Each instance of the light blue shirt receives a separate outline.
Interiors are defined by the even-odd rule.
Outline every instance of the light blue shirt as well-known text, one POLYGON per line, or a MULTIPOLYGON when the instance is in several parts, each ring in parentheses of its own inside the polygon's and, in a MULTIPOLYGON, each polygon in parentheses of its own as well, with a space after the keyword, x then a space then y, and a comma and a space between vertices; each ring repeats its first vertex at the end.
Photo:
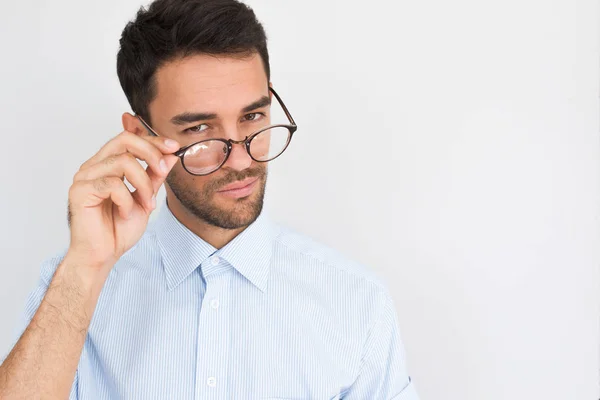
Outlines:
MULTIPOLYGON (((140 241, 115 264, 103 288, 87 336, 69 399, 183 399, 370 399, 417 400, 417 395, 408 375, 393 302, 384 285, 365 268, 302 235, 271 222, 265 212, 250 226, 219 251, 194 234, 178 221, 165 204, 140 241)), ((29 297, 20 333, 25 329, 39 305, 61 257, 44 262, 39 285, 29 297)))

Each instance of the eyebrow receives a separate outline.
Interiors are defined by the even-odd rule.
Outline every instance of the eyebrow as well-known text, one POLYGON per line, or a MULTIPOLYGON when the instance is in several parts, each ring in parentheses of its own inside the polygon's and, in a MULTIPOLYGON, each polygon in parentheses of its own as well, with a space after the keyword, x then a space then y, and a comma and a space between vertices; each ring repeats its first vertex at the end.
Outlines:
POLYGON ((271 104, 271 98, 268 96, 263 96, 258 100, 243 108, 241 112, 249 112, 254 110, 260 108, 267 106, 271 104))
MULTIPOLYGON (((183 125, 191 123, 200 121, 216 119, 217 115, 216 113, 194 112, 185 112, 175 116, 171 118, 171 123, 178 125, 183 125)), ((271 104, 271 98, 268 96, 264 96, 245 107, 240 111, 245 113, 267 106, 271 104)))

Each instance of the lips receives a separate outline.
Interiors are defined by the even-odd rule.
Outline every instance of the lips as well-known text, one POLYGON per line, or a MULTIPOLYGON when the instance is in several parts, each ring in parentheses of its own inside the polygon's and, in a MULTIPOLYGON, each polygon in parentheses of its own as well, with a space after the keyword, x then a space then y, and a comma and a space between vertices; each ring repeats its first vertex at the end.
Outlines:
POLYGON ((251 185, 256 182, 259 178, 255 177, 251 177, 241 181, 230 184, 220 189, 219 192, 225 192, 229 191, 242 189, 251 185))

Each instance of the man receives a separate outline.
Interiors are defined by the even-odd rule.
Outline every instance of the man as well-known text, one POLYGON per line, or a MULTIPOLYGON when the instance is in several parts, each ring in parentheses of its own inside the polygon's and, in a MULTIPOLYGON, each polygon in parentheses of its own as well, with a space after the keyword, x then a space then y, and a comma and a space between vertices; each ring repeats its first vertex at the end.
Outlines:
POLYGON ((265 32, 251 9, 235 0, 156 0, 123 30, 117 62, 119 80, 135 114, 123 114, 123 131, 80 167, 69 193, 70 244, 67 251, 43 264, 40 283, 28 299, 22 335, 0 368, 0 399, 66 398, 77 399, 418 399, 406 369, 392 298, 383 285, 363 268, 305 237, 272 223, 262 211, 268 164, 288 147, 297 125, 271 84, 265 32), (156 207, 156 192, 165 181, 167 199, 156 220, 147 227, 150 214, 156 207), (282 107, 289 121, 270 128, 273 107, 282 107), (137 160, 144 160, 149 167, 145 170, 137 160), (127 189, 125 178, 136 190, 127 189))

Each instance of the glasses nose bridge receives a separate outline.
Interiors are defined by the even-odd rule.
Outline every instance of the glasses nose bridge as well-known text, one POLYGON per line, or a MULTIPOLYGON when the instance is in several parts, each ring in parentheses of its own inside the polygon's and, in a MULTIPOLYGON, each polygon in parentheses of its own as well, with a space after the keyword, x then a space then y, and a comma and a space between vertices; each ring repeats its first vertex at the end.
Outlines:
POLYGON ((247 147, 248 143, 249 136, 246 136, 243 140, 239 140, 227 139, 227 140, 231 145, 236 144, 245 145, 243 146, 247 147))

